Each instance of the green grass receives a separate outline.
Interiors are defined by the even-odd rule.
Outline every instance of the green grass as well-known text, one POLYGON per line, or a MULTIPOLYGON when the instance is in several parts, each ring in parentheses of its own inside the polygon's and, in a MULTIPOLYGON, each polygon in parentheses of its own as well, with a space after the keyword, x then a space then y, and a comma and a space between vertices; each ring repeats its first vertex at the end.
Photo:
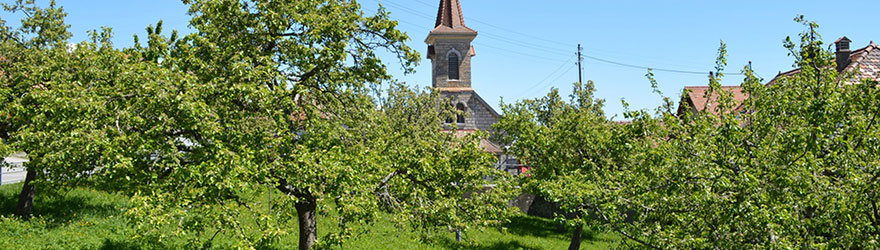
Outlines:
POLYGON ((111 242, 125 241, 132 232, 126 222, 120 217, 127 198, 121 196, 82 189, 78 189, 51 197, 42 197, 38 196, 35 200, 36 205, 33 211, 35 217, 26 221, 13 217, 13 213, 22 184, 0 186, 0 248, 11 249, 97 249, 111 242))
MULTIPOLYGON (((131 242, 135 232, 122 216, 128 197, 87 189, 75 189, 63 194, 51 196, 38 192, 35 202, 34 219, 22 220, 12 216, 21 184, 0 186, 0 249, 167 249, 180 248, 180 243, 173 242, 157 243, 131 242)), ((512 218, 503 231, 493 228, 481 230, 471 230, 465 233, 463 242, 455 242, 453 233, 442 233, 421 241, 417 234, 399 227, 391 221, 390 216, 384 216, 371 227, 370 233, 346 242, 342 249, 567 249, 569 242, 570 232, 558 232, 556 223, 550 220, 526 216, 519 216, 512 218)), ((609 234, 592 232, 585 232, 581 249, 607 249, 613 247, 617 238, 609 234)), ((297 241, 295 232, 270 247, 279 249, 295 249, 297 241)), ((235 243, 229 238, 220 236, 213 246, 217 248, 224 248, 235 243)), ((319 218, 319 232, 326 232, 331 223, 319 218)), ((295 221, 290 223, 294 231, 296 227, 295 221)))

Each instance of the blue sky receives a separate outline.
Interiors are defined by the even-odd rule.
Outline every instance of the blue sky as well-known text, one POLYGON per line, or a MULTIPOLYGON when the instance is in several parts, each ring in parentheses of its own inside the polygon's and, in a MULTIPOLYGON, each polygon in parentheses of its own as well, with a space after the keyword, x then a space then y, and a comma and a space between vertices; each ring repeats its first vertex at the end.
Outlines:
MULTIPOLYGON (((632 65, 688 71, 705 72, 712 70, 719 42, 723 40, 728 46, 728 72, 739 72, 749 61, 753 61, 753 68, 767 81, 780 71, 791 69, 793 61, 781 44, 786 36, 796 36, 804 28, 792 20, 798 13, 818 22, 825 41, 829 43, 844 35, 852 39, 854 49, 864 47, 872 40, 880 40, 876 11, 879 5, 876 1, 665 1, 595 1, 573 0, 536 1, 516 0, 461 0, 466 24, 481 33, 475 40, 476 56, 473 60, 473 86, 482 97, 497 109, 502 96, 506 102, 545 95, 552 86, 567 94, 577 77, 574 54, 578 43, 583 44, 585 56, 632 65)), ((105 26, 114 28, 116 46, 131 46, 133 34, 143 34, 146 26, 162 19, 167 30, 176 29, 187 33, 187 7, 175 0, 125 1, 111 0, 57 0, 69 13, 67 20, 77 41, 84 40, 87 30, 105 26)), ((635 109, 653 108, 660 104, 660 98, 652 93, 644 69, 630 68, 585 57, 583 79, 596 81, 598 97, 607 100, 606 112, 611 116, 621 112, 620 100, 624 98, 635 109)), ((375 13, 379 3, 384 5, 400 23, 400 28, 412 37, 411 45, 425 55, 424 38, 433 27, 438 0, 359 0, 366 13, 375 13)), ((664 93, 677 99, 684 85, 706 85, 706 74, 690 74, 654 72, 664 93)), ((394 62, 388 62, 396 77, 413 85, 431 86, 430 60, 424 59, 414 75, 403 75, 394 62)), ((723 83, 727 85, 738 85, 742 77, 729 75, 723 83)))

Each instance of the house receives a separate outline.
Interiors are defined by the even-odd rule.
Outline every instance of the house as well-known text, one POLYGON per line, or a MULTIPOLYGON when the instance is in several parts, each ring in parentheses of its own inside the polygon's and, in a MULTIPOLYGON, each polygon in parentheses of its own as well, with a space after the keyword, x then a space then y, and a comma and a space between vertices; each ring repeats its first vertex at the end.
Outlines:
POLYGON ((26 171, 23 166, 24 162, 28 162, 27 156, 23 153, 17 153, 7 157, 4 157, 0 163, 0 185, 2 185, 20 182, 25 180, 26 175, 26 171))
POLYGON ((718 104, 718 99, 720 96, 718 91, 724 91, 732 94, 734 107, 733 110, 741 110, 743 102, 748 98, 748 94, 744 92, 740 86, 723 86, 718 90, 709 95, 709 86, 685 86, 681 101, 676 115, 681 116, 687 112, 691 112, 695 114, 699 112, 709 112, 713 114, 718 114, 718 110, 716 108, 718 104))
MULTIPOLYGON (((844 73, 854 73, 853 78, 847 83, 850 84, 856 83, 866 79, 880 80, 880 47, 872 41, 865 47, 858 49, 854 51, 850 50, 851 40, 845 36, 835 41, 835 58, 837 65, 837 71, 844 73)), ((768 85, 772 85, 776 83, 779 78, 794 75, 801 71, 799 68, 785 72, 781 72, 770 81, 769 80, 768 85)))
MULTIPOLYGON (((851 40, 844 36, 835 41, 835 58, 837 66, 837 71, 844 73, 849 73, 856 74, 846 83, 853 84, 868 79, 876 80, 880 81, 880 47, 872 41, 865 47, 855 50, 850 50, 851 40)), ((694 113, 707 111, 717 115, 717 110, 713 108, 718 105, 717 94, 706 96, 708 86, 686 86, 684 90, 678 110, 679 117, 689 110, 694 113)), ((733 94, 734 102, 735 106, 734 110, 741 110, 743 102, 749 97, 740 86, 722 86, 722 91, 727 91, 733 94)), ((781 78, 798 74, 801 69, 794 69, 786 72, 781 72, 768 82, 767 85, 772 85, 777 83, 781 78)))

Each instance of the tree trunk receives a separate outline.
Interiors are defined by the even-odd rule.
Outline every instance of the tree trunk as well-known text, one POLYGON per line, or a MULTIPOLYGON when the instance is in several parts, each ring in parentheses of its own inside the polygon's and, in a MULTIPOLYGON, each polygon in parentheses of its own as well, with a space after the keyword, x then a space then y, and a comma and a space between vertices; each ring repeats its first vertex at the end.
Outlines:
POLYGON ((33 201, 34 203, 35 187, 31 183, 36 177, 36 171, 32 170, 27 170, 26 178, 20 194, 18 203, 16 209, 15 214, 22 218, 28 218, 32 215, 33 201))
POLYGON ((578 225, 574 230, 569 248, 567 249, 572 250, 579 250, 582 239, 582 235, 583 227, 582 225, 578 225))
POLYGON ((299 250, 310 250, 315 244, 317 237, 317 199, 312 193, 290 186, 285 178, 277 177, 278 183, 278 189, 288 195, 296 197, 299 201, 294 205, 297 212, 299 229, 299 250))
POLYGON ((306 198, 300 198, 303 199, 296 203, 295 207, 298 215, 299 235, 299 250, 310 250, 316 241, 317 233, 317 227, 316 223, 317 217, 317 201, 311 197, 306 198))

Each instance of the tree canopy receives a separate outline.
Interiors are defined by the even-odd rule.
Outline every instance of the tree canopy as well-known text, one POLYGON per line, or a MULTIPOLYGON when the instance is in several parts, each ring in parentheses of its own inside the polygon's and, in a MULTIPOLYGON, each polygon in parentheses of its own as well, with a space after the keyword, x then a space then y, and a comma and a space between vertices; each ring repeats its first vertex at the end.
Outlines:
MULTIPOLYGON (((874 123, 880 110, 880 91, 876 79, 855 79, 850 71, 839 72, 814 23, 796 17, 808 30, 784 43, 799 70, 766 85, 746 66, 740 87, 749 98, 740 104, 721 85, 723 73, 709 74, 707 97, 718 96, 709 111, 677 113, 669 97, 655 110, 626 110, 624 123, 611 121, 603 111, 604 100, 596 99, 594 83, 575 83, 567 100, 554 89, 547 96, 502 105, 504 113, 493 134, 506 146, 506 151, 532 168, 518 180, 491 167, 498 158, 482 149, 488 133, 443 130, 443 121, 463 114, 433 90, 420 90, 396 83, 378 52, 382 49, 396 56, 394 64, 411 73, 419 58, 384 8, 372 16, 365 15, 356 1, 187 0, 193 34, 163 33, 162 22, 146 28, 144 43, 136 35, 133 48, 114 48, 111 29, 92 30, 87 41, 71 44, 64 10, 53 2, 42 8, 32 1, 19 0, 2 6, 6 12, 24 14, 19 28, 0 20, 0 155, 26 151, 30 160, 17 214, 28 217, 37 185, 52 190, 87 185, 131 196, 127 214, 142 239, 160 241, 173 237, 187 240, 189 248, 210 247, 215 236, 239 238, 239 248, 259 248, 299 231, 299 249, 334 246, 359 235, 382 213, 393 213, 398 223, 424 233, 498 225, 512 212, 508 202, 521 190, 540 195, 561 206, 559 220, 574 228, 571 249, 578 249, 582 227, 595 225, 620 234, 622 247, 659 249, 672 248, 876 248, 880 237, 880 214, 878 193, 880 130, 874 123), (337 215, 330 233, 318 235, 318 213, 337 215), (297 231, 282 225, 294 218, 299 224, 297 231)), ((715 73, 725 70, 727 50, 723 42, 718 52, 715 73)), ((650 70, 647 76, 656 92, 662 96, 650 70)))
POLYGON ((371 223, 380 211, 392 212, 416 230, 457 229, 489 225, 505 218, 509 189, 492 189, 492 185, 507 187, 506 178, 491 168, 494 158, 479 147, 482 134, 466 135, 442 131, 441 120, 452 114, 438 94, 396 85, 376 50, 389 50, 408 73, 420 56, 404 43, 409 39, 381 7, 375 16, 365 16, 355 1, 188 1, 194 33, 180 36, 175 31, 166 36, 160 22, 146 29, 145 45, 136 35, 133 48, 113 48, 110 29, 92 32, 90 41, 69 45, 63 9, 52 3, 45 9, 28 0, 8 5, 6 11, 26 13, 19 31, 4 26, 3 77, 4 106, 0 114, 12 118, 3 124, 5 142, 30 155, 29 180, 22 192, 32 199, 35 185, 55 184, 59 187, 86 184, 132 196, 131 209, 126 212, 144 240, 160 240, 169 237, 189 239, 190 247, 209 246, 215 236, 238 237, 242 248, 261 247, 296 231, 282 226, 286 220, 298 219, 301 249, 338 244, 359 234, 356 226, 371 223), (335 232, 318 239, 316 214, 332 211, 338 215, 335 232), (388 85, 388 94, 374 91, 388 85))
MULTIPOLYGON (((797 73, 779 78, 774 84, 764 85, 747 66, 743 71, 746 77, 740 87, 750 97, 743 103, 735 103, 730 93, 721 89, 722 74, 710 74, 708 95, 720 96, 711 108, 718 112, 686 112, 679 117, 668 98, 654 115, 644 110, 626 111, 627 124, 611 122, 601 114, 601 102, 592 98, 592 84, 576 84, 570 102, 564 102, 554 90, 546 97, 504 106, 505 116, 496 127, 507 132, 506 142, 512 143, 510 150, 534 168, 524 182, 527 188, 560 204, 564 211, 574 214, 562 218, 575 224, 592 221, 620 234, 626 247, 663 249, 670 248, 872 248, 878 245, 877 175, 877 129, 874 125, 879 95, 876 80, 852 81, 852 72, 838 72, 831 52, 823 46, 816 24, 797 17, 808 29, 795 42, 788 38, 784 45, 796 59, 797 73)), ((726 49, 722 43, 715 72, 722 72, 726 65, 726 49)), ((649 78, 656 89, 656 82, 649 72, 649 78)))

